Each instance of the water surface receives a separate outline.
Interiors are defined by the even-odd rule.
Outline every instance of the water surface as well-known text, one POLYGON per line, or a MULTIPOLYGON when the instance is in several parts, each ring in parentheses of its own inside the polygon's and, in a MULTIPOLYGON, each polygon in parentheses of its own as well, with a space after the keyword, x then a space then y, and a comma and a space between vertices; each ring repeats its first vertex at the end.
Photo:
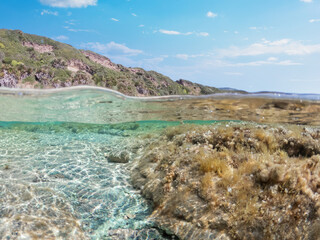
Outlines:
POLYGON ((257 94, 218 94, 206 96, 182 96, 160 97, 143 98, 131 97, 109 90, 101 88, 79 87, 57 90, 0 90, 0 121, 42 122, 55 121, 103 124, 125 122, 152 120, 173 121, 196 120, 235 120, 252 121, 262 123, 286 123, 320 125, 320 95, 269 94, 265 93, 257 94))

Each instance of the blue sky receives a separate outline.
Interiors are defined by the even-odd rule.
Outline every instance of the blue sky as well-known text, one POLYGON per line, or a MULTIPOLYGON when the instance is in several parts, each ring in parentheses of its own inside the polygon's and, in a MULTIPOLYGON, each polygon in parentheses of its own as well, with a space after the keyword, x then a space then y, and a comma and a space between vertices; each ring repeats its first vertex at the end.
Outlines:
POLYGON ((89 49, 109 57, 113 62, 133 67, 142 67, 148 70, 155 70, 177 80, 181 78, 216 87, 230 87, 252 91, 279 91, 303 93, 320 93, 320 0, 155 0, 11 0, 1 2, 0 28, 19 29, 25 32, 46 36, 72 45, 78 48, 89 49))

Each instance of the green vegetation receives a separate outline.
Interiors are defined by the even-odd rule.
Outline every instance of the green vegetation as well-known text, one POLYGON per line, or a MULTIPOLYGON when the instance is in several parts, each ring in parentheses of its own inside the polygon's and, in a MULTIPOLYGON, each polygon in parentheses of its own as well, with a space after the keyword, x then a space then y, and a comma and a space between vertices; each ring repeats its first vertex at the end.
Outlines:
POLYGON ((71 77, 71 72, 67 70, 61 69, 54 69, 54 80, 56 80, 63 81, 63 82, 67 80, 71 77))
POLYGON ((1 61, 5 64, 11 64, 12 61, 11 58, 6 57, 1 61))
POLYGON ((23 83, 33 83, 37 80, 35 80, 34 76, 30 76, 26 77, 23 81, 23 83))
POLYGON ((23 63, 21 62, 15 61, 17 60, 12 60, 10 64, 14 67, 18 65, 23 65, 23 63))
POLYGON ((210 94, 222 91, 212 87, 208 87, 189 82, 187 87, 178 82, 174 82, 169 78, 163 75, 153 71, 146 71, 139 68, 131 69, 118 64, 110 63, 110 67, 101 65, 101 61, 109 62, 109 59, 90 51, 78 50, 67 44, 61 43, 48 38, 30 34, 26 34, 19 30, 12 30, 0 29, 0 55, 1 67, 0 72, 10 69, 18 81, 18 85, 25 82, 34 83, 34 87, 41 88, 45 88, 62 87, 76 85, 94 85, 114 89, 128 95, 137 96, 179 95, 192 94, 210 94), (202 90, 195 92, 194 88, 202 90))

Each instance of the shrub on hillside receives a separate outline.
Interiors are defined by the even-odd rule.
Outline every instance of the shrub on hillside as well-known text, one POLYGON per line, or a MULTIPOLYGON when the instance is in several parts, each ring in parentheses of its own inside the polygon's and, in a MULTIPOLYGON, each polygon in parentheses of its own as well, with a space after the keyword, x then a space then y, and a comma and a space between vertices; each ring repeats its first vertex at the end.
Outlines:
POLYGON ((30 76, 26 77, 23 81, 23 83, 34 83, 36 81, 34 76, 30 76))
POLYGON ((4 52, 0 52, 0 62, 2 62, 5 57, 5 53, 4 52))
POLYGON ((5 64, 11 64, 12 60, 11 58, 6 57, 1 61, 5 64))
POLYGON ((21 62, 15 61, 17 60, 12 60, 10 64, 13 66, 22 65, 24 64, 21 62))
POLYGON ((51 66, 58 69, 63 69, 67 67, 67 63, 64 59, 60 58, 56 58, 58 59, 53 59, 55 60, 51 61, 51 66))
POLYGON ((54 72, 54 79, 57 80, 61 80, 59 81, 63 82, 67 80, 71 77, 71 72, 67 70, 60 69, 56 69, 54 72))

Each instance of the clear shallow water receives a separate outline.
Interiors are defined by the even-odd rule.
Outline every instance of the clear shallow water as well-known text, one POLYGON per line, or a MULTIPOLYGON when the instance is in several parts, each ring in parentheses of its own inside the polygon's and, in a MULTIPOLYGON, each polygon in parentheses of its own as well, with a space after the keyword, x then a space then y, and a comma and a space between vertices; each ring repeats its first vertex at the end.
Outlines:
POLYGON ((79 88, 56 90, 5 90, 0 89, 0 121, 41 122, 55 122, 53 121, 103 124, 151 120, 174 121, 197 120, 235 120, 252 121, 262 123, 290 123, 299 124, 320 125, 320 95, 269 94, 249 94, 245 95, 235 94, 220 94, 200 97, 184 96, 142 98, 128 97, 110 90, 98 88, 77 87, 79 88))
MULTIPOLYGON (((43 234, 69 239, 83 239, 87 238, 100 239, 108 236, 108 232, 113 229, 140 229, 149 228, 153 225, 147 219, 151 212, 150 205, 130 186, 127 165, 123 164, 109 163, 104 154, 111 151, 115 152, 129 143, 121 130, 110 131, 106 128, 106 132, 101 132, 104 126, 99 126, 100 132, 96 129, 87 129, 88 125, 84 126, 69 124, 16 124, 0 123, 0 134, 0 239, 14 238, 22 232, 27 239, 38 230, 41 239, 43 234)), ((147 229, 139 235, 157 236, 157 240, 163 238, 154 230, 147 229)))
POLYGON ((148 202, 141 197, 138 191, 132 188, 129 177, 130 173, 129 164, 109 163, 104 154, 116 153, 132 146, 139 134, 183 123, 208 124, 223 120, 248 121, 271 123, 279 122, 283 123, 319 125, 320 119, 320 108, 318 96, 284 96, 256 95, 252 96, 224 95, 194 98, 184 97, 141 99, 129 97, 99 89, 82 88, 70 90, 41 92, 0 90, 0 239, 44 239, 120 239, 125 236, 125 239, 164 239, 148 218, 152 210, 148 202))

